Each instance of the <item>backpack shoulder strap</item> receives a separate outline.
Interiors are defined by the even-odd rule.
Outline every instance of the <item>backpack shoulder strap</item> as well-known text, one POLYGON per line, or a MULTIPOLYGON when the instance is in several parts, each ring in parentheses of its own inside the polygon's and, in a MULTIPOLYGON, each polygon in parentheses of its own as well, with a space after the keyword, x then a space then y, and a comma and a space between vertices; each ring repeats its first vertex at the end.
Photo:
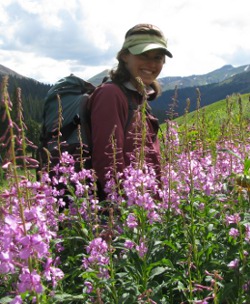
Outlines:
MULTIPOLYGON (((124 132, 125 134, 130 124, 134 114, 134 112, 138 109, 139 105, 133 101, 133 93, 129 90, 125 88, 122 84, 117 84, 124 94, 126 96, 128 104, 128 116, 126 124, 124 130, 124 132)), ((148 103, 147 105, 147 113, 148 111, 148 103)))

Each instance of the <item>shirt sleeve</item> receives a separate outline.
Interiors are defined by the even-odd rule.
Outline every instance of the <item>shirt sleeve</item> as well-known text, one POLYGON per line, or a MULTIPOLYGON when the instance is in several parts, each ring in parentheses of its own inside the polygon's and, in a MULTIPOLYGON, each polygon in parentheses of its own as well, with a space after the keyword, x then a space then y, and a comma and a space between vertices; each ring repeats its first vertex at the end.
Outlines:
POLYGON ((90 99, 91 119, 92 158, 92 165, 97 175, 97 177, 103 189, 105 185, 105 177, 106 173, 114 168, 114 161, 116 170, 120 172, 124 169, 124 157, 123 153, 124 137, 124 130, 128 114, 128 104, 125 96, 119 87, 113 84, 104 84, 95 90, 90 99), (113 144, 112 146, 111 136, 113 139, 113 144))

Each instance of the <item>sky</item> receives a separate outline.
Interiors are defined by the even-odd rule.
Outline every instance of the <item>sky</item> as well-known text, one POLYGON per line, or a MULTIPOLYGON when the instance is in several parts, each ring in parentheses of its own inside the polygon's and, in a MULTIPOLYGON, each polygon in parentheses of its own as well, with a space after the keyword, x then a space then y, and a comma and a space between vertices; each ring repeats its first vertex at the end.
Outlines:
POLYGON ((117 65, 116 55, 123 43, 126 31, 138 23, 150 23, 159 27, 164 33, 168 42, 168 48, 173 55, 171 59, 167 57, 166 62, 159 77, 176 76, 186 76, 206 74, 223 66, 229 64, 235 67, 250 64, 250 43, 249 39, 250 27, 249 0, 127 0, 123 1, 119 0, 5 0, 0 2, 0 64, 24 76, 29 77, 47 84, 53 84, 59 79, 72 73, 86 80, 107 69, 113 68, 117 65))

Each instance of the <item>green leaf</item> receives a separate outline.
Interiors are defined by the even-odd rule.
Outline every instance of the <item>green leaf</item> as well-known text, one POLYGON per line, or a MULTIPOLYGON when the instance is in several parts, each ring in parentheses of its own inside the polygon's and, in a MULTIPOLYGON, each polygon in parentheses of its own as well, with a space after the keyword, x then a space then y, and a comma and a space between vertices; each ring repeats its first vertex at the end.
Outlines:
POLYGON ((13 298, 6 296, 8 297, 1 298, 0 300, 0 304, 10 303, 13 299, 13 298))
POLYGON ((244 161, 244 174, 248 175, 247 174, 249 173, 250 167, 250 159, 246 158, 244 161))
POLYGON ((165 267, 158 266, 160 267, 155 267, 151 272, 150 279, 153 279, 154 277, 159 275, 167 271, 169 268, 165 267))

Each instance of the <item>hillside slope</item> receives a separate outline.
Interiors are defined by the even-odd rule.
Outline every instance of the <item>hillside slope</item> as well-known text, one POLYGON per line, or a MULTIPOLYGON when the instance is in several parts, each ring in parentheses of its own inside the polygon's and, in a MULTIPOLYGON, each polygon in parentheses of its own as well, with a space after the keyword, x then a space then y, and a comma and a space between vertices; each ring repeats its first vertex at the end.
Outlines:
POLYGON ((178 88, 182 88, 199 86, 208 85, 214 83, 218 83, 223 81, 231 77, 244 72, 250 71, 250 65, 245 65, 237 67, 233 67, 232 65, 225 65, 225 66, 203 75, 194 75, 183 77, 165 77, 158 79, 161 84, 163 91, 170 90, 175 88, 175 86, 178 86, 178 88))
MULTIPOLYGON (((226 98, 226 96, 231 94, 236 93, 242 94, 250 92, 250 70, 245 72, 240 73, 218 83, 194 87, 182 88, 177 88, 177 97, 175 111, 179 117, 184 114, 187 104, 186 102, 188 98, 191 100, 189 112, 191 112, 195 110, 197 106, 197 100, 198 96, 197 89, 199 89, 201 101, 201 107, 207 105, 211 104, 215 102, 226 98)), ((170 106, 172 105, 175 94, 175 90, 169 90, 163 92, 161 96, 155 101, 151 102, 151 106, 154 113, 159 119, 161 123, 167 118, 166 113, 170 110, 170 106)))
MULTIPOLYGON (((178 115, 182 115, 186 107, 186 99, 190 98, 191 102, 190 111, 193 111, 196 107, 197 93, 195 88, 199 88, 201 95, 201 106, 207 105, 222 99, 233 93, 245 93, 250 92, 250 64, 235 68, 231 65, 227 65, 209 73, 204 75, 194 75, 186 77, 167 77, 158 79, 163 87, 163 93, 157 100, 152 102, 151 104, 154 114, 159 118, 162 123, 166 118, 166 111, 169 111, 175 91, 174 89, 177 85, 177 106, 175 109, 178 115), (170 90, 165 88, 173 88, 170 90)), ((29 99, 29 106, 23 108, 32 110, 30 111, 26 111, 26 115, 33 115, 31 104, 35 102, 39 104, 35 117, 30 118, 40 121, 42 112, 43 100, 51 86, 51 85, 41 83, 35 80, 19 74, 12 70, 0 64, 0 83, 3 75, 9 75, 9 84, 8 89, 10 95, 13 95, 16 88, 20 87, 22 91, 22 98, 25 105, 27 99, 29 99)), ((102 81, 104 77, 108 75, 108 70, 104 70, 88 80, 95 85, 99 85, 102 81)))

